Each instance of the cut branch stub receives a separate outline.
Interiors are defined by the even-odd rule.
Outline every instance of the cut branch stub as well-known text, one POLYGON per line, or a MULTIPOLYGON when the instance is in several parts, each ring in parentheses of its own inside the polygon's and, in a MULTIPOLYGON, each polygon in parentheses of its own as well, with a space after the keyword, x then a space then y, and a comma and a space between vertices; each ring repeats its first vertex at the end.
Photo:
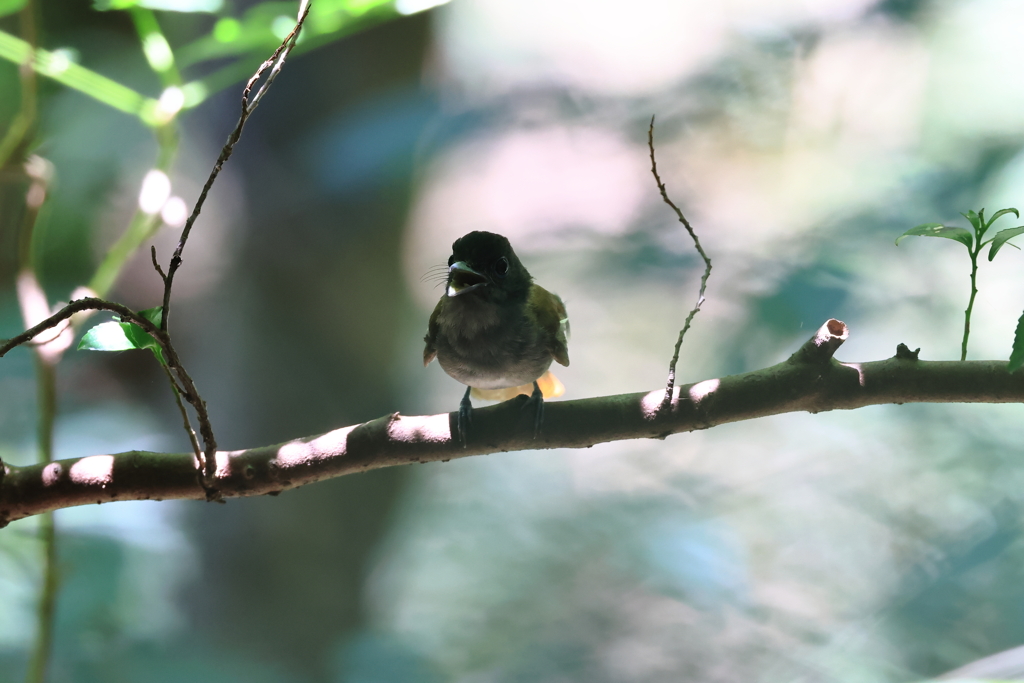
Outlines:
POLYGON ((814 336, 806 342, 790 357, 789 362, 798 363, 823 364, 828 363, 838 349, 846 340, 849 336, 849 329, 845 323, 836 319, 829 319, 819 328, 814 336))

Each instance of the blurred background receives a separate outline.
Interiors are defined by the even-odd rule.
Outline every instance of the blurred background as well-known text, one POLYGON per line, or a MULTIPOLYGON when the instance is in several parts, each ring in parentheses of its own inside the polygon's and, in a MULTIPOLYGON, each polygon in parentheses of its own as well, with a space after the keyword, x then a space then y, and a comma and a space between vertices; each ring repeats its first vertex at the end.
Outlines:
MULTIPOLYGON (((222 449, 270 444, 378 417, 454 411, 464 388, 434 365, 421 367, 422 334, 441 290, 422 277, 463 233, 479 228, 506 234, 537 281, 563 296, 572 320, 571 367, 557 371, 570 399, 661 388, 676 334, 695 297, 703 266, 650 177, 646 135, 653 114, 660 173, 714 262, 705 304, 681 351, 681 383, 756 369, 783 360, 831 316, 852 327, 840 361, 878 360, 904 342, 930 360, 958 358, 970 268, 966 253, 952 240, 893 240, 919 222, 966 224, 958 212, 1024 204, 1023 5, 1009 0, 634 0, 454 0, 449 3, 315 0, 308 32, 253 118, 197 222, 176 283, 173 332, 181 357, 203 393, 222 449)), ((213 504, 175 501, 81 507, 56 513, 60 589, 50 681, 438 682, 909 681, 927 679, 1024 642, 1023 424, 1018 406, 906 405, 762 419, 656 441, 609 443, 588 450, 511 453, 355 475, 270 497, 213 504)), ((38 107, 27 149, 52 164, 50 191, 35 228, 32 256, 52 304, 91 280, 111 245, 141 219, 160 229, 122 269, 108 296, 138 309, 159 305, 160 283, 148 262, 151 242, 165 264, 177 239, 182 203, 191 207, 238 113, 240 82, 292 26, 295 3, 151 0, 147 3, 0 0, 0 133, 24 110, 13 38, 34 42, 62 61, 37 82, 38 107), (104 75, 142 97, 101 101, 60 80, 70 63, 104 75), (168 178, 148 206, 142 182, 155 167, 168 178)), ((188 451, 180 419, 159 367, 146 353, 99 354, 70 350, 58 368, 57 458, 139 449, 188 451)), ((0 681, 21 680, 31 648, 41 571, 36 518, 0 530, 0 681)), ((969 359, 1007 359, 1024 299, 1023 256, 1010 249, 981 269, 969 359)), ((0 361, 0 459, 22 465, 35 460, 35 384, 30 350, 20 349, 0 361)), ((0 184, 0 337, 23 330, 14 289, 17 235, 27 182, 11 163, 0 184)))

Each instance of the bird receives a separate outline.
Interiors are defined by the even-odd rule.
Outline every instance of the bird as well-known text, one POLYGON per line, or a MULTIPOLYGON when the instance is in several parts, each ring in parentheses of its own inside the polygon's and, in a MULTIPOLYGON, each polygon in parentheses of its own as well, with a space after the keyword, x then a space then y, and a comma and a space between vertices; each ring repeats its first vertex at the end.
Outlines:
POLYGON ((457 426, 458 437, 464 448, 472 412, 471 396, 491 400, 507 400, 522 394, 529 394, 527 405, 535 405, 534 438, 539 434, 543 416, 543 399, 560 396, 565 388, 549 370, 553 361, 569 367, 568 344, 570 328, 565 306, 560 297, 537 285, 504 236, 486 231, 473 231, 454 241, 448 262, 444 292, 429 319, 423 356, 425 367, 436 358, 447 375, 468 386, 459 407, 457 426))

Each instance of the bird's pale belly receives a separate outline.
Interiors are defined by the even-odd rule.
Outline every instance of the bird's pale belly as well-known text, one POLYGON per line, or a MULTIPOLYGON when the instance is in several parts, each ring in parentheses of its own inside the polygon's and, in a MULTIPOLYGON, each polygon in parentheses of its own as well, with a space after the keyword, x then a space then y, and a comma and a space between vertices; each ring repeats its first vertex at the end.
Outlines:
POLYGON ((553 361, 550 354, 539 355, 514 363, 504 362, 498 366, 491 366, 476 359, 470 360, 450 351, 446 353, 439 349, 438 361, 447 374, 463 384, 480 389, 491 390, 517 386, 532 383, 547 371, 553 361))

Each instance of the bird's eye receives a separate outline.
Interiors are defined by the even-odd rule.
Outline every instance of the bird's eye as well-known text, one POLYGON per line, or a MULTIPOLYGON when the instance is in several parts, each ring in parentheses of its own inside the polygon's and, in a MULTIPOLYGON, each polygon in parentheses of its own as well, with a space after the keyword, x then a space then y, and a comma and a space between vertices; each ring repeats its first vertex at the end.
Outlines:
POLYGON ((500 257, 494 266, 494 271, 497 277, 503 278, 507 275, 509 268, 509 263, 506 257, 500 257))

